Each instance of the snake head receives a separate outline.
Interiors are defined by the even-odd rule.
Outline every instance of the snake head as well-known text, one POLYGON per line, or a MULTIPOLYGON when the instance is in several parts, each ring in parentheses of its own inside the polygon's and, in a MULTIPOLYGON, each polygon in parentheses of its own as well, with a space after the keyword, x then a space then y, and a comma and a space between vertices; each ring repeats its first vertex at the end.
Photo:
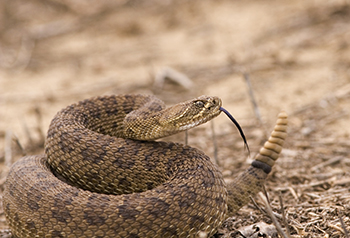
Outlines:
POLYGON ((221 111, 220 110, 222 103, 221 99, 217 97, 213 96, 200 96, 200 97, 187 101, 177 104, 171 107, 165 109, 161 116, 159 120, 160 125, 164 128, 164 130, 176 132, 187 130, 196 126, 204 123, 219 115, 221 111))
MULTIPOLYGON (((187 130, 196 126, 204 123, 219 115, 222 111, 220 110, 222 103, 218 97, 202 96, 195 99, 173 105, 173 106, 163 109, 152 111, 149 110, 150 106, 147 104, 143 107, 128 114, 124 119, 124 128, 122 137, 137 140, 153 140, 187 130)), ((153 101, 149 102, 153 104, 153 101)))

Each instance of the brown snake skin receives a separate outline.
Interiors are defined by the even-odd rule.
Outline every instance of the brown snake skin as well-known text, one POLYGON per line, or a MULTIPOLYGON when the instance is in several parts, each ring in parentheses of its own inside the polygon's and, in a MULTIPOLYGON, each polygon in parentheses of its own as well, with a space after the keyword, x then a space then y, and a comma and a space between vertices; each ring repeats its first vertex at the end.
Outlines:
POLYGON ((54 117, 49 129, 45 149, 45 155, 25 156, 13 165, 6 181, 3 199, 3 205, 6 217, 14 237, 43 237, 47 238, 72 237, 127 237, 131 238, 144 237, 198 237, 200 232, 204 232, 210 237, 222 223, 227 216, 235 212, 249 201, 249 197, 260 191, 263 183, 280 152, 286 135, 287 123, 287 114, 281 113, 271 136, 248 169, 231 184, 226 185, 219 170, 204 153, 194 148, 171 142, 155 142, 154 139, 182 131, 203 123, 220 114, 221 99, 204 96, 165 109, 164 103, 153 96, 131 95, 99 97, 83 101, 65 108, 54 117))

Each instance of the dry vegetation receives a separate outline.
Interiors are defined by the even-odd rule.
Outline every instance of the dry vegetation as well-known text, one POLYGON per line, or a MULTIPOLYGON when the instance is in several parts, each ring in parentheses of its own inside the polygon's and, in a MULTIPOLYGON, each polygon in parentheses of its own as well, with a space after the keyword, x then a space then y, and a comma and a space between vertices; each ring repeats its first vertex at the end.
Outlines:
MULTIPOLYGON (((285 232, 290 232, 293 237, 349 237, 350 227, 350 117, 350 5, 346 0, 282 1, 273 0, 243 1, 220 0, 216 1, 132 1, 127 0, 111 1, 48 0, 44 1, 5 0, 0 2, 0 198, 4 182, 10 165, 24 154, 42 153, 45 132, 51 119, 58 110, 72 103, 94 95, 128 93, 154 94, 169 104, 175 103, 204 94, 221 96, 226 109, 230 111, 241 124, 247 136, 252 151, 256 152, 270 131, 279 111, 286 110, 290 117, 289 136, 284 150, 266 185, 270 203, 276 217, 285 232), (259 120, 250 101, 249 87, 245 79, 249 79, 261 116, 259 120), (181 72, 190 78, 178 77, 177 72, 181 72), (173 79, 186 79, 179 82, 173 79)), ((225 116, 219 116, 213 123, 218 147, 218 161, 227 180, 248 166, 243 144, 236 130, 225 116)), ((257 198, 257 207, 251 203, 240 210, 236 216, 228 220, 220 231, 228 237, 228 232, 261 221, 272 224, 271 217, 258 209, 266 207, 257 198)), ((214 153, 211 127, 209 123, 189 132, 189 144, 202 149, 214 159, 214 153)), ((0 205, 0 229, 5 230, 7 225, 0 205)), ((169 138, 183 143, 184 134, 169 138)), ((230 237, 239 237, 237 231, 230 237)))

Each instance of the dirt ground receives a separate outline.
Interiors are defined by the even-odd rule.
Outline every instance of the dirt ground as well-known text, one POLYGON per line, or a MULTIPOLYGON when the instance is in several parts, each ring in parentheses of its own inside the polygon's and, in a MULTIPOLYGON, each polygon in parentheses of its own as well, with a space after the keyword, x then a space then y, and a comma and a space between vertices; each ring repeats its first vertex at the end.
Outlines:
MULTIPOLYGON (((24 154, 43 154, 43 142, 50 121, 58 110, 70 104, 92 96, 127 93, 155 94, 169 105, 202 95, 214 95, 222 97, 224 107, 231 112, 243 127, 253 155, 257 152, 271 130, 279 112, 283 110, 289 114, 289 134, 285 148, 266 184, 270 204, 285 232, 289 231, 292 237, 349 237, 350 227, 350 60, 350 2, 345 0, 281 1, 274 0, 246 1, 219 0, 215 1, 201 0, 185 1, 152 1, 122 0, 118 1, 46 0, 5 0, 0 3, 0 201, 4 182, 10 165, 24 154), (253 107, 251 90, 258 105, 253 107), (279 199, 283 201, 283 211, 279 199)), ((187 143, 204 151, 214 160, 213 131, 217 140, 218 160, 226 180, 248 167, 250 161, 237 131, 227 117, 220 115, 212 124, 208 123, 190 131, 187 143)), ((271 218, 251 203, 241 209, 237 215, 226 222, 216 237, 228 236, 228 230, 233 230, 262 221, 272 224, 271 218)), ((5 230, 7 225, 0 205, 0 230, 5 230)), ((184 133, 167 139, 184 143, 184 133)), ((256 197, 258 207, 266 207, 256 197)), ((239 237, 236 232, 229 237, 239 237)))

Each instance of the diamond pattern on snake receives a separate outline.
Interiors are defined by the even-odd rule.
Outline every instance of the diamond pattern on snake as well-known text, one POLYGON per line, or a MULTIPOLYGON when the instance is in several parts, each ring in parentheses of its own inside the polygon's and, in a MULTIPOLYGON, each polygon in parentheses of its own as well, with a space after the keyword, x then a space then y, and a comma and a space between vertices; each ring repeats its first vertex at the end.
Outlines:
MULTIPOLYGON (((221 100, 217 97, 203 96, 168 107, 159 99, 154 96, 142 95, 114 95, 91 98, 69 106, 57 113, 49 127, 45 147, 45 154, 23 157, 13 165, 6 181, 3 202, 4 211, 13 236, 21 238, 28 237, 80 237, 124 237, 197 237, 201 234, 213 235, 226 217, 235 213, 242 206, 249 202, 249 197, 260 191, 267 176, 278 157, 286 137, 287 121, 287 113, 280 113, 275 127, 270 137, 255 158, 250 167, 230 184, 226 184, 220 171, 207 155, 197 149, 177 143, 156 141, 156 139, 186 130, 211 120, 222 112, 228 113, 222 106, 221 100)), ((243 132, 236 121, 232 118, 244 138, 243 132)))

